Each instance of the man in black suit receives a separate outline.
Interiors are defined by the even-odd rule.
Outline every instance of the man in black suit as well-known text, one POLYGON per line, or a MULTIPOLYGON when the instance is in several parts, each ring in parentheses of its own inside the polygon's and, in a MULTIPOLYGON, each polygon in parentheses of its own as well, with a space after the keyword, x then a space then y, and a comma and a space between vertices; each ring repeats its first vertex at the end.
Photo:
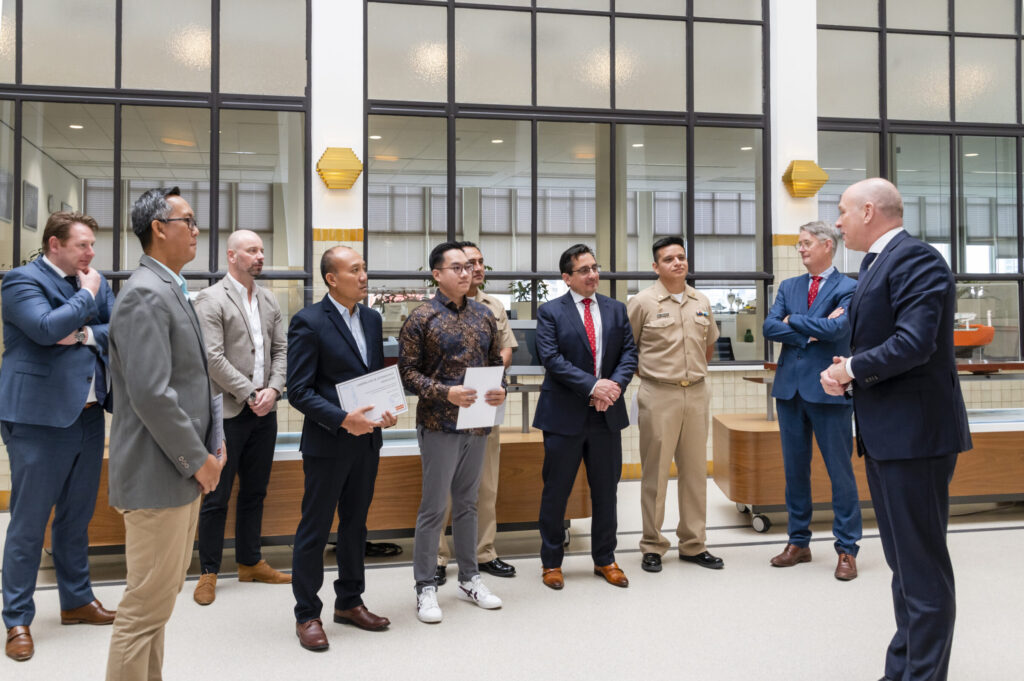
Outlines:
POLYGON ((622 395, 637 367, 637 352, 624 303, 596 293, 600 275, 593 251, 582 243, 568 248, 560 257, 560 270, 570 292, 538 308, 536 342, 539 357, 546 370, 533 424, 543 431, 545 456, 542 472, 544 482, 539 518, 542 543, 541 554, 544 584, 554 589, 563 589, 563 518, 581 460, 586 466, 592 501, 592 554, 595 572, 615 586, 628 587, 628 579, 615 563, 616 531, 616 491, 621 472, 621 432, 629 423, 622 395))
POLYGON ((848 248, 867 252, 850 306, 851 357, 836 357, 820 378, 827 393, 837 395, 852 389, 858 453, 865 457, 867 477, 886 560, 893 572, 892 589, 897 629, 887 651, 884 679, 904 681, 944 681, 947 675, 955 616, 954 576, 946 541, 949 506, 949 485, 959 453, 973 447, 955 364, 953 332, 956 295, 954 278, 938 250, 910 236, 902 227, 903 200, 889 181, 875 177, 852 185, 841 197, 837 222, 848 248))
POLYGON ((347 412, 340 408, 336 384, 383 368, 382 323, 379 313, 358 302, 366 297, 367 285, 366 264, 352 248, 337 246, 325 252, 321 260, 321 274, 330 291, 320 302, 300 311, 292 319, 288 334, 288 365, 286 382, 290 404, 305 415, 300 445, 305 481, 301 520, 296 531, 293 559, 292 587, 295 598, 296 633, 304 649, 323 650, 329 646, 320 617, 322 603, 317 595, 323 581, 323 555, 336 509, 339 520, 336 554, 339 572, 335 585, 334 622, 352 624, 367 630, 382 630, 391 622, 372 613, 363 604, 366 519, 373 494, 382 442, 381 428, 393 426, 397 419, 388 411, 376 422, 367 416, 372 404, 347 412))

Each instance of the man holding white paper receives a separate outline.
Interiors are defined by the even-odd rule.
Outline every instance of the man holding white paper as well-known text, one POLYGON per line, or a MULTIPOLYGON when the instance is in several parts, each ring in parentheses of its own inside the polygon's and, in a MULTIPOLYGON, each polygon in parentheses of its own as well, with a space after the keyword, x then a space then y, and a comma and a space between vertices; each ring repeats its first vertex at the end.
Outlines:
MULTIPOLYGON (((400 334, 399 370, 406 388, 418 396, 417 431, 423 474, 422 496, 416 524, 413 559, 418 618, 427 623, 441 622, 442 613, 438 604, 435 578, 438 545, 450 492, 455 552, 459 567, 459 597, 486 609, 500 608, 502 603, 481 581, 476 558, 477 526, 477 497, 489 427, 458 430, 457 425, 460 408, 471 407, 481 392, 464 384, 467 370, 472 367, 502 367, 500 338, 494 316, 485 306, 467 298, 472 272, 466 255, 457 243, 445 242, 434 248, 429 259, 432 276, 439 286, 435 297, 409 314, 400 334)), ((482 396, 491 407, 501 406, 505 399, 504 381, 499 379, 482 396)))

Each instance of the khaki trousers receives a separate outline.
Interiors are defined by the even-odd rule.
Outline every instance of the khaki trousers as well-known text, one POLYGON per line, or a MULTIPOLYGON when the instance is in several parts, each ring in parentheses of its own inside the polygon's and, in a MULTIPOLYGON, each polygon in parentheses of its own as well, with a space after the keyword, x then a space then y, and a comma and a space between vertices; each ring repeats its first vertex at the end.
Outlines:
MULTIPOLYGON (((483 468, 478 492, 477 507, 478 528, 477 557, 478 563, 486 563, 497 558, 494 542, 496 534, 496 501, 498 486, 500 463, 500 435, 499 428, 495 427, 487 437, 483 468)), ((444 530, 450 523, 450 499, 438 547, 438 565, 445 567, 452 556, 444 530)))
POLYGON ((162 677, 162 664, 164 648, 164 631, 184 582, 192 558, 194 541, 202 497, 198 496, 192 503, 180 507, 129 510, 124 513, 126 534, 125 553, 127 571, 126 586, 113 626, 107 668, 107 681, 159 681, 162 677))
POLYGON ((665 384, 643 379, 638 392, 638 408, 642 473, 641 504, 643 531, 640 546, 641 552, 665 555, 671 544, 661 533, 670 465, 674 459, 678 471, 677 484, 679 519, 677 531, 679 553, 689 556, 705 551, 706 533, 706 493, 709 390, 705 381, 686 387, 665 384))

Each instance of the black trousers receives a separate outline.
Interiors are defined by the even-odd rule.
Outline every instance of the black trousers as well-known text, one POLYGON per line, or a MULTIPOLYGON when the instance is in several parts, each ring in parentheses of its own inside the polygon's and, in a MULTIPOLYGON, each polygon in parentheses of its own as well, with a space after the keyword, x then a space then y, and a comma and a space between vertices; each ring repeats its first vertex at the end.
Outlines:
POLYGON ((296 601, 295 616, 298 624, 320 616, 323 604, 317 595, 323 583, 324 553, 336 511, 339 521, 337 537, 336 556, 339 573, 334 583, 336 596, 334 609, 345 610, 362 604, 361 595, 365 588, 364 565, 367 514, 372 500, 379 461, 379 450, 374 450, 371 437, 364 437, 365 441, 345 448, 328 457, 303 456, 303 468, 305 479, 300 522, 296 532, 293 554, 292 590, 296 601))
POLYGON ((563 522, 568 499, 582 461, 586 468, 592 503, 592 557, 595 565, 603 566, 615 562, 614 553, 616 547, 617 517, 616 505, 617 485, 621 476, 622 454, 620 433, 608 429, 604 415, 591 408, 583 433, 564 435, 547 431, 543 432, 545 456, 542 470, 543 486, 539 518, 542 567, 547 568, 560 567, 564 556, 564 533, 563 522))
POLYGON ((256 416, 246 404, 237 416, 224 420, 224 429, 227 452, 227 459, 216 490, 205 497, 200 512, 198 526, 198 546, 202 573, 219 573, 221 565, 226 519, 233 483, 237 473, 239 484, 236 511, 235 539, 237 564, 253 565, 261 561, 261 530, 263 506, 271 473, 278 426, 276 412, 271 412, 262 417, 256 416))

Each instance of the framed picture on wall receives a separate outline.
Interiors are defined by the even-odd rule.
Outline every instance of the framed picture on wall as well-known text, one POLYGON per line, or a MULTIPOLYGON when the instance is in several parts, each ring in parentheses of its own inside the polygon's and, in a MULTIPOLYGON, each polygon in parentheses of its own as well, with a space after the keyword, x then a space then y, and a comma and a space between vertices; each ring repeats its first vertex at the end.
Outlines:
POLYGON ((13 217, 13 200, 14 182, 12 174, 6 171, 0 170, 0 219, 11 221, 13 217))
POLYGON ((67 212, 71 212, 73 211, 73 207, 69 204, 65 202, 61 201, 61 211, 67 212))
POLYGON ((23 181, 23 199, 24 203, 23 210, 23 225, 26 229, 37 230, 38 226, 39 200, 39 192, 38 188, 27 181, 23 181))

